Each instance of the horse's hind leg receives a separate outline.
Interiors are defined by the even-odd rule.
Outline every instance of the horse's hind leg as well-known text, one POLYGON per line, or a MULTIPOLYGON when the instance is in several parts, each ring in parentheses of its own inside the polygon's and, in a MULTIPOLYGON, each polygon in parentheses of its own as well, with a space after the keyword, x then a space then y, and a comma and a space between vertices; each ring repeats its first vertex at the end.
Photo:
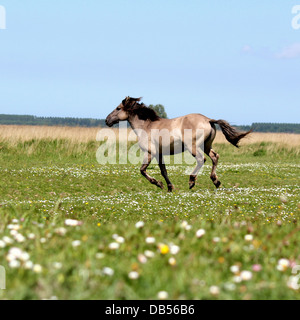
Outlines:
POLYGON ((201 152, 197 152, 195 156, 192 152, 192 154, 195 158, 197 162, 197 166, 196 167, 191 174, 189 180, 189 188, 192 189, 195 185, 197 176, 200 170, 204 164, 206 160, 206 158, 204 156, 201 152))
POLYGON ((153 184, 162 189, 163 189, 163 183, 160 181, 158 181, 149 175, 147 174, 146 170, 151 162, 153 157, 149 153, 145 153, 144 157, 143 164, 141 167, 140 171, 143 176, 152 184, 153 184))
POLYGON ((173 184, 171 182, 168 177, 166 167, 162 156, 160 154, 158 161, 162 176, 163 176, 166 182, 168 187, 168 191, 171 192, 174 188, 173 184))
POLYGON ((219 182, 217 175, 216 174, 217 163, 218 165, 219 154, 218 154, 212 149, 210 149, 207 153, 208 155, 211 159, 213 164, 211 173, 210 177, 216 188, 220 188, 219 187, 221 184, 220 180, 219 182))

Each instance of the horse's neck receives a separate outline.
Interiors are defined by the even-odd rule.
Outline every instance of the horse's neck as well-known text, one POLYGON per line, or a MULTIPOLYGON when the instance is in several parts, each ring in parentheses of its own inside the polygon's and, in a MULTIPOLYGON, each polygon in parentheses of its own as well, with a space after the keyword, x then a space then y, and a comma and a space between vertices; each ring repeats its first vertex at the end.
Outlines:
POLYGON ((138 116, 134 116, 134 117, 128 119, 128 121, 131 127, 134 131, 137 130, 142 130, 140 129, 145 130, 146 128, 146 121, 139 119, 138 116))

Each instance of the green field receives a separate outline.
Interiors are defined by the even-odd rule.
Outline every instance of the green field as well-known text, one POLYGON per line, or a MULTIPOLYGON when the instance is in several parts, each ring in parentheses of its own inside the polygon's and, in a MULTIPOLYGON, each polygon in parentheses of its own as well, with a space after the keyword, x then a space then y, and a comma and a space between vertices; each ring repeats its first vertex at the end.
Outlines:
MULTIPOLYGON (((164 297, 170 299, 300 299, 300 292, 297 288, 300 262, 299 240, 300 194, 299 178, 300 174, 299 148, 293 151, 264 144, 249 144, 238 150, 228 144, 216 144, 215 149, 221 155, 217 172, 223 187, 216 191, 209 177, 211 162, 207 162, 193 190, 188 190, 188 178, 185 165, 167 165, 170 178, 176 188, 172 194, 154 187, 140 175, 139 165, 99 165, 96 160, 97 142, 72 144, 65 140, 33 140, 11 145, 2 141, 0 147, 0 263, 6 270, 6 290, 0 290, 0 299, 156 299, 164 297)), ((152 164, 148 169, 150 174, 161 180, 159 168, 152 164)))

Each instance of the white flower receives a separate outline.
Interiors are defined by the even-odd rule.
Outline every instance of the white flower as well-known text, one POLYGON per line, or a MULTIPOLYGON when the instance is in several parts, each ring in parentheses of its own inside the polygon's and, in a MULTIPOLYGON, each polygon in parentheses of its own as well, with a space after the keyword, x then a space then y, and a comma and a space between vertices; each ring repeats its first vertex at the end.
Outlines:
POLYGON ((233 278, 233 281, 237 283, 239 283, 243 280, 242 279, 239 275, 235 275, 233 278))
POLYGON ((175 255, 180 251, 180 247, 176 245, 170 245, 170 253, 175 255))
POLYGON ((108 267, 104 267, 102 270, 103 274, 105 275, 112 276, 114 274, 114 270, 108 267))
POLYGON ((290 265, 290 264, 289 260, 283 258, 278 261, 277 270, 281 271, 285 271, 290 265))
POLYGON ((215 243, 221 242, 220 241, 221 239, 219 237, 215 237, 211 240, 215 243))
POLYGON ((25 261, 29 260, 30 257, 28 253, 23 251, 20 256, 19 258, 20 260, 25 262, 25 261))
POLYGON ((16 259, 18 259, 22 256, 22 252, 23 253, 21 249, 16 247, 14 247, 10 249, 8 254, 16 259))
POLYGON ((230 271, 235 274, 238 274, 240 270, 239 271, 239 266, 235 265, 234 265, 230 267, 230 271))
POLYGON ((144 222, 142 221, 140 221, 136 223, 135 226, 137 229, 140 229, 144 227, 144 222))
POLYGON ((289 277, 289 278, 287 282, 287 286, 291 289, 296 290, 300 289, 299 281, 299 277, 297 276, 293 276, 289 277))
POLYGON ((42 271, 42 266, 38 264, 34 264, 32 270, 36 273, 41 273, 42 271))
POLYGON ((25 269, 32 269, 33 267, 33 262, 29 260, 30 261, 26 261, 24 265, 25 269))
POLYGON ((0 240, 0 248, 4 248, 6 245, 6 243, 2 240, 0 240))
POLYGON ((153 237, 148 237, 145 239, 146 243, 151 244, 155 243, 155 238, 153 237))
POLYGON ((174 257, 170 257, 168 261, 168 262, 171 266, 175 266, 176 264, 176 259, 174 257))
POLYGON ((18 268, 20 266, 20 262, 19 261, 14 259, 15 260, 11 260, 9 263, 9 267, 14 268, 18 268))
POLYGON ((148 250, 147 249, 144 253, 147 258, 153 258, 155 255, 156 254, 152 251, 148 250))
POLYGON ((79 226, 83 223, 82 222, 74 219, 66 219, 65 221, 65 225, 70 226, 79 226))
POLYGON ((20 225, 14 224, 10 224, 6 227, 11 230, 16 230, 17 231, 21 228, 20 225))
POLYGON ((205 230, 203 229, 199 229, 198 231, 197 229, 196 236, 197 238, 201 238, 205 233, 205 230))
POLYGON ((139 277, 139 276, 138 272, 134 271, 130 271, 132 272, 129 272, 128 277, 133 280, 140 278, 139 277))
POLYGON ((101 252, 97 252, 99 253, 96 253, 96 258, 99 259, 103 259, 105 255, 105 254, 101 252))
POLYGON ((216 296, 217 295, 220 293, 220 290, 218 286, 211 286, 209 290, 211 294, 216 296))
POLYGON ((181 227, 184 229, 188 226, 188 222, 186 221, 182 221, 181 223, 181 227))
POLYGON ((192 227, 192 226, 188 224, 185 228, 186 231, 189 231, 192 227))
POLYGON ((125 239, 123 237, 119 236, 115 239, 116 241, 116 242, 120 243, 120 244, 125 242, 125 239))
POLYGON ((73 247, 77 247, 81 245, 81 241, 79 240, 74 240, 73 242, 72 240, 72 245, 73 247))
POLYGON ((67 230, 66 228, 62 227, 55 229, 54 232, 59 235, 64 236, 66 234, 67 230))
POLYGON ((109 249, 113 250, 117 250, 119 247, 120 246, 119 243, 115 242, 113 242, 109 244, 109 249))
POLYGON ((159 291, 157 297, 158 295, 158 299, 163 300, 168 299, 168 292, 164 291, 159 291))
POLYGON ((143 254, 139 254, 138 257, 138 261, 143 264, 145 264, 147 261, 147 257, 143 254))
POLYGON ((35 234, 34 233, 30 233, 29 235, 28 233, 28 239, 32 239, 31 240, 35 239, 35 234))
POLYGON ((5 236, 4 235, 3 240, 6 244, 12 244, 13 242, 13 240, 7 236, 5 236))
POLYGON ((251 234, 247 234, 247 236, 246 234, 244 238, 246 242, 247 240, 249 242, 253 240, 253 236, 251 234))
POLYGON ((242 271, 240 274, 241 279, 244 281, 248 281, 252 279, 252 272, 250 271, 242 271))

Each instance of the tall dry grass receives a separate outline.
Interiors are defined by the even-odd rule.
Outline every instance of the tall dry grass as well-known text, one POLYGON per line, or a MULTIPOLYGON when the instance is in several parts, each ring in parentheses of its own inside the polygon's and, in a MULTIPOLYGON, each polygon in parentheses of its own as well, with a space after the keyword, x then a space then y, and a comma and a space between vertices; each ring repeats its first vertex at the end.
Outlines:
MULTIPOLYGON (((19 144, 17 143, 35 140, 35 141, 44 140, 66 140, 69 145, 75 145, 79 143, 83 144, 96 141, 97 134, 101 128, 66 127, 40 126, 0 125, 0 143, 8 143, 13 146, 19 144)), ((256 133, 254 132, 241 141, 241 146, 256 144, 265 144, 263 147, 270 151, 276 151, 276 148, 297 151, 296 153, 300 154, 300 134, 274 133, 256 133)), ((111 129, 116 133, 117 138, 121 140, 126 139, 130 133, 131 129, 111 129)), ((224 143, 228 144, 223 134, 218 130, 215 143, 223 144, 224 143)))

